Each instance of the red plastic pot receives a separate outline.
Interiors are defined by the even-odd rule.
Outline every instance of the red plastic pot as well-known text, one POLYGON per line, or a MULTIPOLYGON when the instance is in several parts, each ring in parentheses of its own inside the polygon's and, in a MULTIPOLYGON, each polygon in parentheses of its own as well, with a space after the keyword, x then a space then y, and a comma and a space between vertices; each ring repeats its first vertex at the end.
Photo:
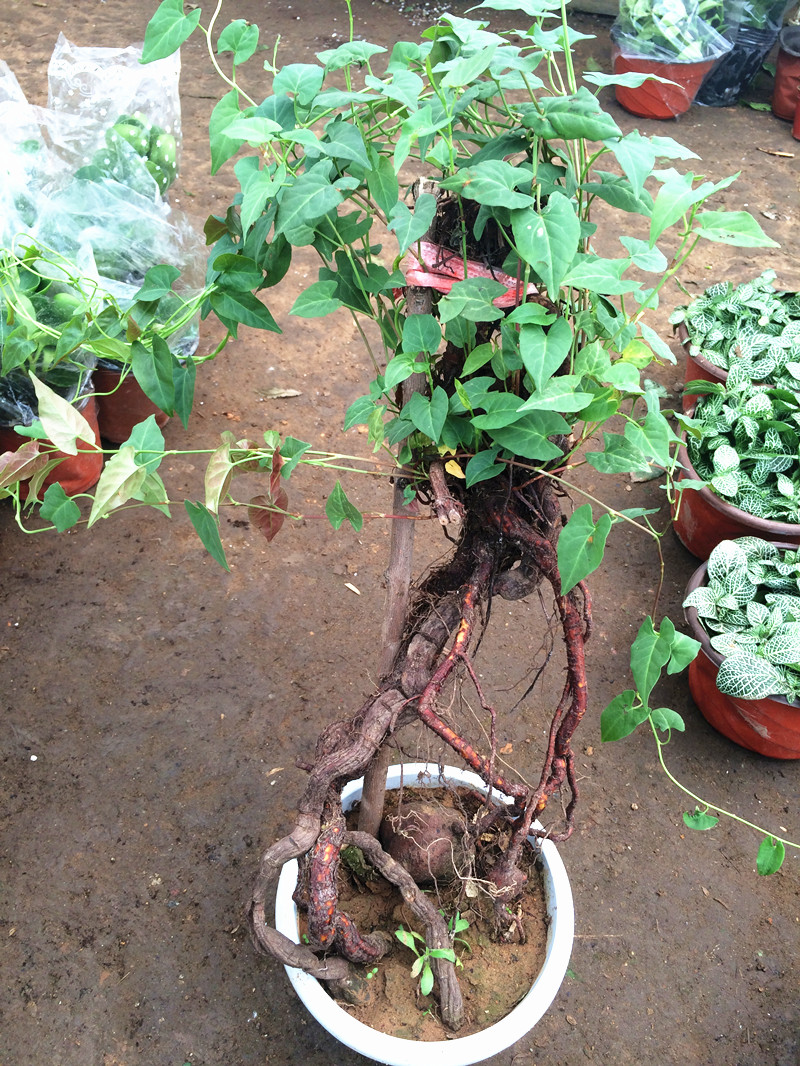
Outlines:
MULTIPOLYGON (((74 457, 61 452, 54 452, 52 457, 63 457, 63 461, 44 478, 43 488, 55 483, 60 484, 68 496, 84 492, 95 485, 99 479, 103 468, 103 455, 100 450, 100 436, 98 424, 96 401, 94 395, 89 395, 78 409, 93 429, 95 437, 96 448, 82 441, 78 441, 78 452, 74 457)), ((0 427, 0 452, 16 451, 29 439, 18 435, 12 427, 0 427)), ((27 496, 27 485, 22 485, 23 494, 27 496)))
MULTIPOLYGON (((738 699, 720 692, 715 682, 723 657, 712 648, 708 634, 701 624, 696 609, 689 607, 684 609, 684 615, 695 639, 701 642, 701 648, 696 659, 689 665, 688 676, 690 692, 702 715, 719 733, 745 748, 771 758, 788 759, 800 759, 800 705, 789 702, 780 695, 757 700, 738 699)), ((694 574, 686 589, 686 595, 706 582, 707 565, 705 562, 694 574)), ((783 543, 779 547, 794 548, 797 544, 783 543)))
MULTIPOLYGON (((701 489, 688 489, 680 494, 678 501, 672 508, 673 528, 678 538, 687 550, 700 559, 707 560, 711 552, 721 541, 746 536, 755 536, 773 542, 782 542, 785 546, 800 547, 800 525, 759 518, 733 506, 712 492, 707 486, 701 489)), ((679 473, 678 484, 685 479, 700 481, 691 463, 686 448, 682 445, 679 450, 678 458, 683 468, 679 473)))
MULTIPOLYGON (((686 354, 686 368, 684 381, 685 385, 692 381, 699 380, 723 383, 727 380, 727 371, 717 366, 701 356, 695 356, 689 353, 690 337, 685 323, 681 322, 677 328, 678 339, 686 354)), ((695 406, 697 399, 696 395, 684 392, 682 400, 682 408, 685 413, 689 413, 695 406)))
POLYGON ((666 63, 630 54, 623 54, 615 46, 612 51, 614 74, 635 73, 652 74, 675 83, 669 84, 650 80, 635 88, 616 85, 615 92, 617 101, 625 110, 639 117, 658 119, 673 119, 689 110, 705 76, 713 67, 715 60, 693 63, 666 63))
POLYGON ((155 415, 157 425, 162 428, 169 420, 169 416, 159 409, 145 394, 132 373, 128 373, 122 381, 120 371, 102 368, 93 370, 92 382, 97 394, 99 428, 101 437, 111 443, 120 444, 128 440, 135 425, 144 420, 151 415, 155 415))
POLYGON ((772 104, 772 111, 778 117, 791 122, 795 117, 800 96, 800 26, 787 25, 780 33, 780 46, 777 59, 772 104))

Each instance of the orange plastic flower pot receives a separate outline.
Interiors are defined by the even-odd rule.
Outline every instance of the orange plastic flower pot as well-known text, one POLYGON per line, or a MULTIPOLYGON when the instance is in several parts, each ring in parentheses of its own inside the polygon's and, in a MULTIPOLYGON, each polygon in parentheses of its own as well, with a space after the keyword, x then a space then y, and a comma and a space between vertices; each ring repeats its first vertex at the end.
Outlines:
POLYGON ((625 55, 614 49, 614 74, 634 73, 651 74, 667 79, 676 84, 665 84, 661 82, 650 80, 635 88, 620 86, 615 87, 616 99, 625 110, 639 117, 664 120, 677 117, 689 110, 704 78, 714 65, 715 59, 694 63, 666 63, 633 55, 625 55))
MULTIPOLYGON (((714 493, 707 487, 700 489, 687 489, 680 494, 679 503, 673 505, 672 512, 674 533, 687 550, 700 559, 707 560, 711 552, 721 541, 746 536, 753 536, 788 546, 800 547, 800 525, 759 518, 735 507, 714 493)), ((680 446, 678 458, 683 468, 679 473, 678 484, 685 479, 696 481, 700 480, 692 466, 685 446, 680 446)))
MULTIPOLYGON (((68 496, 84 492, 95 485, 99 479, 103 468, 103 455, 101 451, 96 402, 94 395, 90 395, 80 409, 81 413, 94 431, 96 446, 93 447, 82 441, 78 441, 78 453, 73 456, 60 452, 52 453, 52 457, 63 457, 63 461, 44 478, 43 488, 56 483, 60 484, 68 496)), ((29 439, 18 435, 12 427, 0 427, 0 453, 17 450, 29 439)), ((27 486, 23 484, 23 493, 27 496, 27 486)))
POLYGON ((101 368, 93 370, 92 381, 97 394, 99 428, 101 437, 111 443, 120 444, 128 440, 134 426, 151 415, 155 416, 156 424, 162 428, 169 420, 169 416, 162 411, 146 396, 138 382, 130 372, 121 382, 120 373, 115 370, 101 368))
MULTIPOLYGON (((744 748, 772 758, 785 759, 800 759, 800 705, 789 702, 781 696, 771 696, 755 700, 739 699, 720 692, 715 681, 723 658, 711 645, 709 636, 699 619, 694 607, 686 607, 684 614, 693 636, 702 644, 696 659, 689 666, 688 679, 691 695, 704 718, 721 734, 744 748)), ((686 596, 706 581, 706 563, 695 572, 686 589, 686 596)), ((783 543, 784 548, 797 546, 783 543)))

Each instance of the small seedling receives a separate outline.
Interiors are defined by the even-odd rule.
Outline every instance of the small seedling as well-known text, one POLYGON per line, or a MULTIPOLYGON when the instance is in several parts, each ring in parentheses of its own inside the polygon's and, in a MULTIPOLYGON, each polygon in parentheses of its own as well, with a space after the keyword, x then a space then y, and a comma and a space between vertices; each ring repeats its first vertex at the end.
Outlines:
POLYGON ((412 978, 420 977, 420 993, 427 996, 433 988, 434 977, 431 965, 431 959, 442 958, 457 964, 458 960, 452 948, 429 949, 422 935, 412 930, 406 930, 401 926, 394 934, 402 944, 410 949, 417 957, 411 969, 412 978))
MULTIPOLYGON (((453 917, 447 919, 447 925, 451 940, 454 945, 460 943, 466 950, 471 951, 470 945, 464 938, 459 936, 458 934, 465 931, 469 928, 469 921, 462 916, 458 910, 453 917)), ((455 961, 460 965, 459 959, 455 961)), ((439 912, 444 916, 444 911, 439 912)))

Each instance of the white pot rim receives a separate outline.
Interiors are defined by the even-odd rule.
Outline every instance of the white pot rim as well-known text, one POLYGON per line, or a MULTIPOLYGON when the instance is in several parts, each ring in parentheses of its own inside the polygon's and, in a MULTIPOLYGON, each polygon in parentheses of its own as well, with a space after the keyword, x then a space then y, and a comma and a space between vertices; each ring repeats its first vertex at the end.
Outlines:
MULTIPOLYGON (((376 1031, 353 1017, 331 998, 317 979, 294 967, 284 967, 298 996, 317 1021, 339 1041, 369 1059, 387 1066, 419 1066, 421 1051, 439 1066, 470 1066, 502 1051, 526 1035, 546 1012, 559 990, 567 969, 574 937, 574 911, 572 894, 566 870, 555 845, 547 839, 542 842, 542 876, 549 918, 546 957, 542 969, 525 997, 501 1020, 478 1033, 442 1041, 422 1042, 396 1037, 376 1031)), ((283 866, 278 883, 276 903, 276 929, 299 944, 298 912, 292 898, 297 879, 297 862, 293 860, 283 866)), ((438 787, 441 781, 439 766, 434 763, 409 763, 388 768, 387 788, 398 788, 403 780, 410 787, 438 787)), ((443 767, 446 781, 487 792, 483 780, 472 772, 452 767, 443 767)), ((362 778, 347 784, 341 794, 345 811, 361 797, 362 778)))

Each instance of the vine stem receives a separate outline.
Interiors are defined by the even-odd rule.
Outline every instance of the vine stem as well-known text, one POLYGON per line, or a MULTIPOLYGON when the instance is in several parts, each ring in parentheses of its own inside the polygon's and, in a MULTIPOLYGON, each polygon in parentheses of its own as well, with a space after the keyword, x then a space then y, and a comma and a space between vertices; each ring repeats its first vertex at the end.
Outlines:
POLYGON ((664 760, 663 749, 668 742, 662 741, 651 718, 647 718, 649 723, 656 743, 659 762, 662 769, 671 783, 686 795, 709 810, 713 811, 738 823, 752 829, 766 837, 770 838, 794 849, 800 850, 800 844, 783 837, 777 835, 757 824, 749 821, 734 813, 718 805, 709 802, 694 793, 677 779, 668 768, 664 760))

